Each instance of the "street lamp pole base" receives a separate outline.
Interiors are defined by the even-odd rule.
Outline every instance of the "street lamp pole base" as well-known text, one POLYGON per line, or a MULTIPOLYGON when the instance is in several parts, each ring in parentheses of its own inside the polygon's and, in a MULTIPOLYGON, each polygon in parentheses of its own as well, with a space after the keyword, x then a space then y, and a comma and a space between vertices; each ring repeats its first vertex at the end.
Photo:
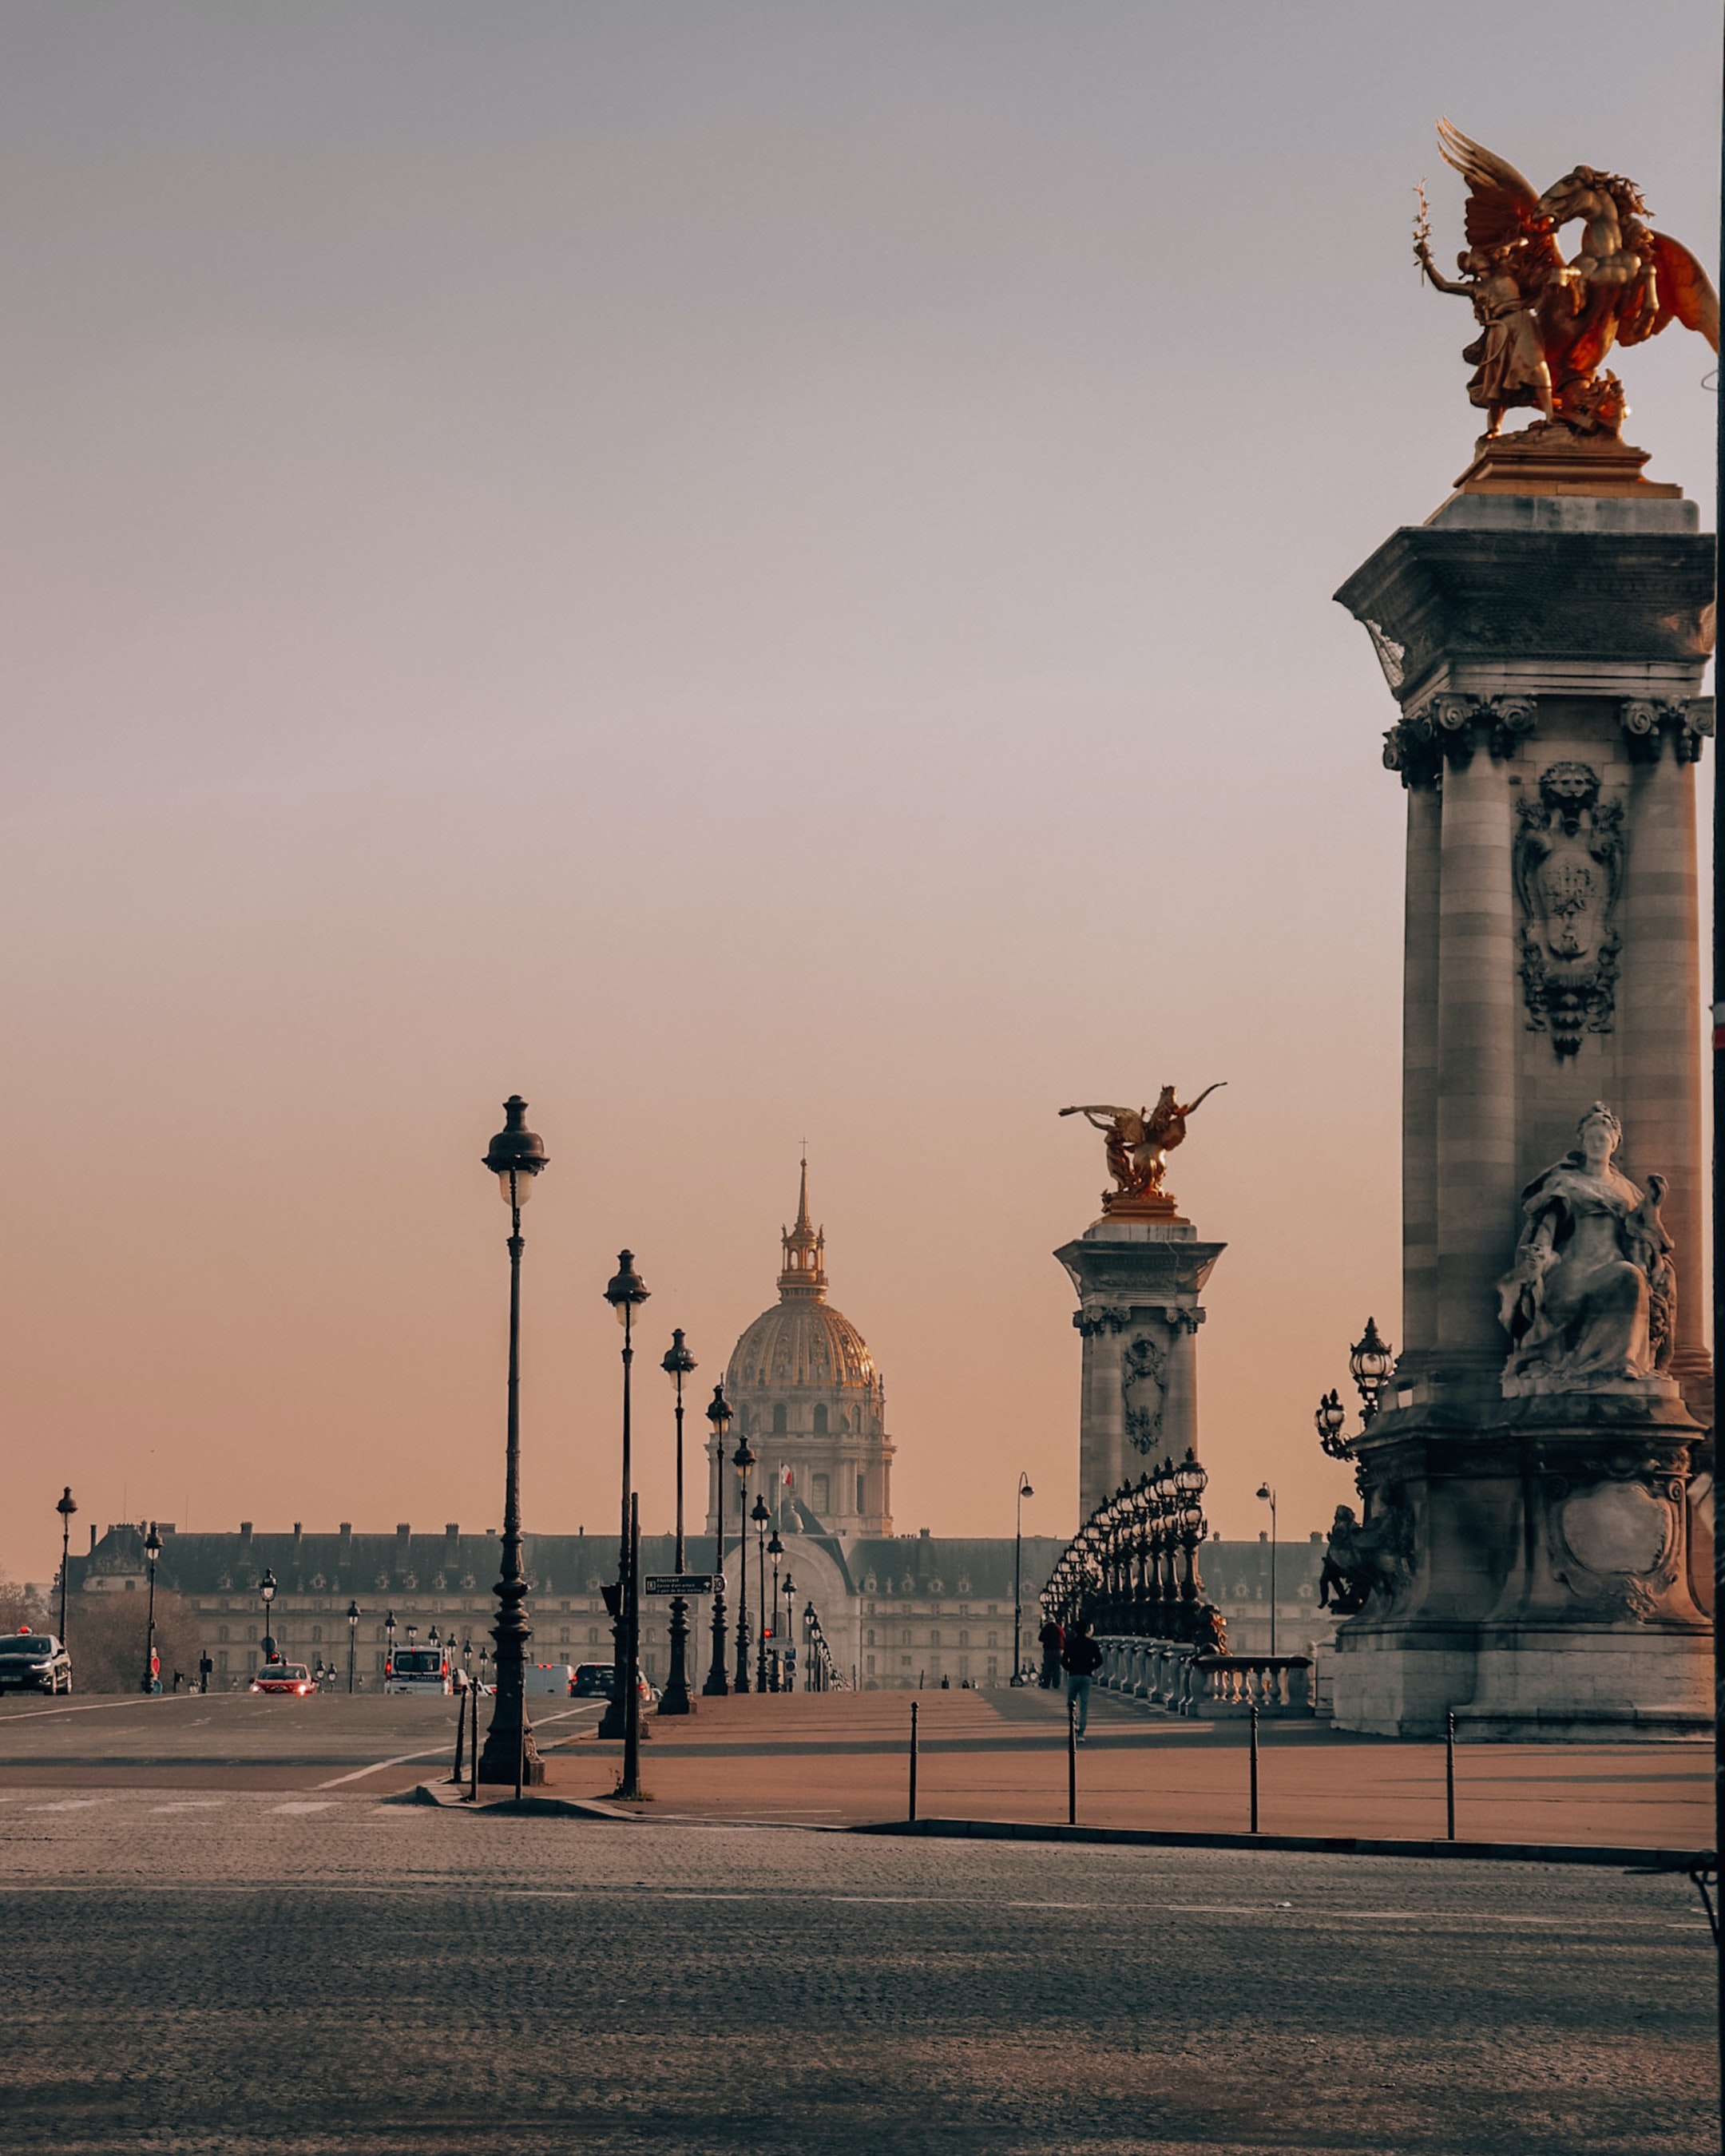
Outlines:
POLYGON ((519 1761, 522 1786, 543 1784, 547 1771, 531 1726, 523 1733, 518 1730, 501 1730, 495 1719, 486 1735, 478 1764, 477 1779, 481 1784, 515 1786, 519 1761))
POLYGON ((681 1597, 673 1598, 670 1606, 670 1674, 656 1712, 661 1716, 688 1716, 696 1711, 687 1685, 686 1650, 689 1630, 686 1620, 687 1604, 681 1597))
POLYGON ((727 1629, 722 1592, 716 1590, 712 1618, 712 1660, 708 1674, 702 1687, 702 1697, 727 1697, 730 1690, 726 1671, 727 1629))

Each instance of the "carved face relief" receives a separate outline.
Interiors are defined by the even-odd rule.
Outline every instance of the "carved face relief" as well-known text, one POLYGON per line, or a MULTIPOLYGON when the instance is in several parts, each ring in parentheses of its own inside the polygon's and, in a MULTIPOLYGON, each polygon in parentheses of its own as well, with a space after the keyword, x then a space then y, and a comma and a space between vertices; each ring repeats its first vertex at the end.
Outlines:
POLYGON ((1549 1031, 1558 1055, 1576 1054, 1583 1031, 1609 1032, 1615 1019, 1615 987, 1620 939, 1614 925, 1623 864, 1622 806, 1600 803, 1599 775, 1586 764, 1560 762, 1541 774, 1538 802, 1522 801, 1513 855, 1513 876, 1521 912, 1521 968, 1529 1030, 1549 1031))

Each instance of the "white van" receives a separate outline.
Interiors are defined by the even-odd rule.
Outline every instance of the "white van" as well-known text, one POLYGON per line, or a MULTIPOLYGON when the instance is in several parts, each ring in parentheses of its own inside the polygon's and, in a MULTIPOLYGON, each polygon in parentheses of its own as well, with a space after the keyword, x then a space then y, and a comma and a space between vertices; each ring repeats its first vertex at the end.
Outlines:
POLYGON ((449 1664, 443 1647, 396 1649, 387 1666, 383 1688, 386 1695, 423 1693, 449 1694, 452 1690, 449 1664))
POLYGON ((567 1664, 527 1662, 523 1670, 524 1694, 567 1696, 574 1675, 573 1667, 567 1664))

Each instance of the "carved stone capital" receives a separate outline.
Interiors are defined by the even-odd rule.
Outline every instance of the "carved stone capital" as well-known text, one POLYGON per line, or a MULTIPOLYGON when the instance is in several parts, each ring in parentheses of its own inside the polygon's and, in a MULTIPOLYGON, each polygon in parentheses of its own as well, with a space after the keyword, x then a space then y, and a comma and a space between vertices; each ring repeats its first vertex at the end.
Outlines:
POLYGON ((1405 787, 1433 783, 1444 762, 1465 766, 1482 744, 1497 760, 1513 757, 1520 742, 1537 730, 1538 699, 1517 696, 1490 697, 1446 693, 1430 697, 1409 712, 1384 735, 1384 766, 1400 773, 1405 787))
POLYGON ((1664 741, 1670 740, 1674 757, 1679 763, 1699 762, 1702 742, 1714 733, 1714 700, 1699 697, 1685 699, 1630 699, 1621 702, 1619 719, 1634 761, 1644 762, 1657 762, 1664 741))
POLYGON ((1130 1322, 1130 1311, 1124 1306, 1099 1303, 1083 1307, 1073 1313, 1072 1323, 1084 1338, 1089 1338, 1105 1332, 1120 1333, 1130 1322))

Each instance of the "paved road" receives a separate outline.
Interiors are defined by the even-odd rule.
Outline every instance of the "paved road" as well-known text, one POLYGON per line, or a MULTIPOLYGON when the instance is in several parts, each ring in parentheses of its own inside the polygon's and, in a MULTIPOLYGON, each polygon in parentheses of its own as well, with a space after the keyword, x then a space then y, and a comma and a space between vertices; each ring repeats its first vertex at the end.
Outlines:
POLYGON ((546 2156, 546 2152, 743 2151, 788 2156, 1124 2156, 1133 2151, 1348 2152, 1348 2156, 1653 2156, 1712 2150, 1712 1948, 1686 1881, 1585 1871, 1106 1848, 906 1844, 793 1830, 603 1825, 444 1812, 372 1800, 366 1783, 319 1794, 8 1789, 0 1804, 0 1955, 9 1979, 0 2077, 0 2142, 19 2156, 109 2156, 117 2148, 263 2156, 546 2156))

